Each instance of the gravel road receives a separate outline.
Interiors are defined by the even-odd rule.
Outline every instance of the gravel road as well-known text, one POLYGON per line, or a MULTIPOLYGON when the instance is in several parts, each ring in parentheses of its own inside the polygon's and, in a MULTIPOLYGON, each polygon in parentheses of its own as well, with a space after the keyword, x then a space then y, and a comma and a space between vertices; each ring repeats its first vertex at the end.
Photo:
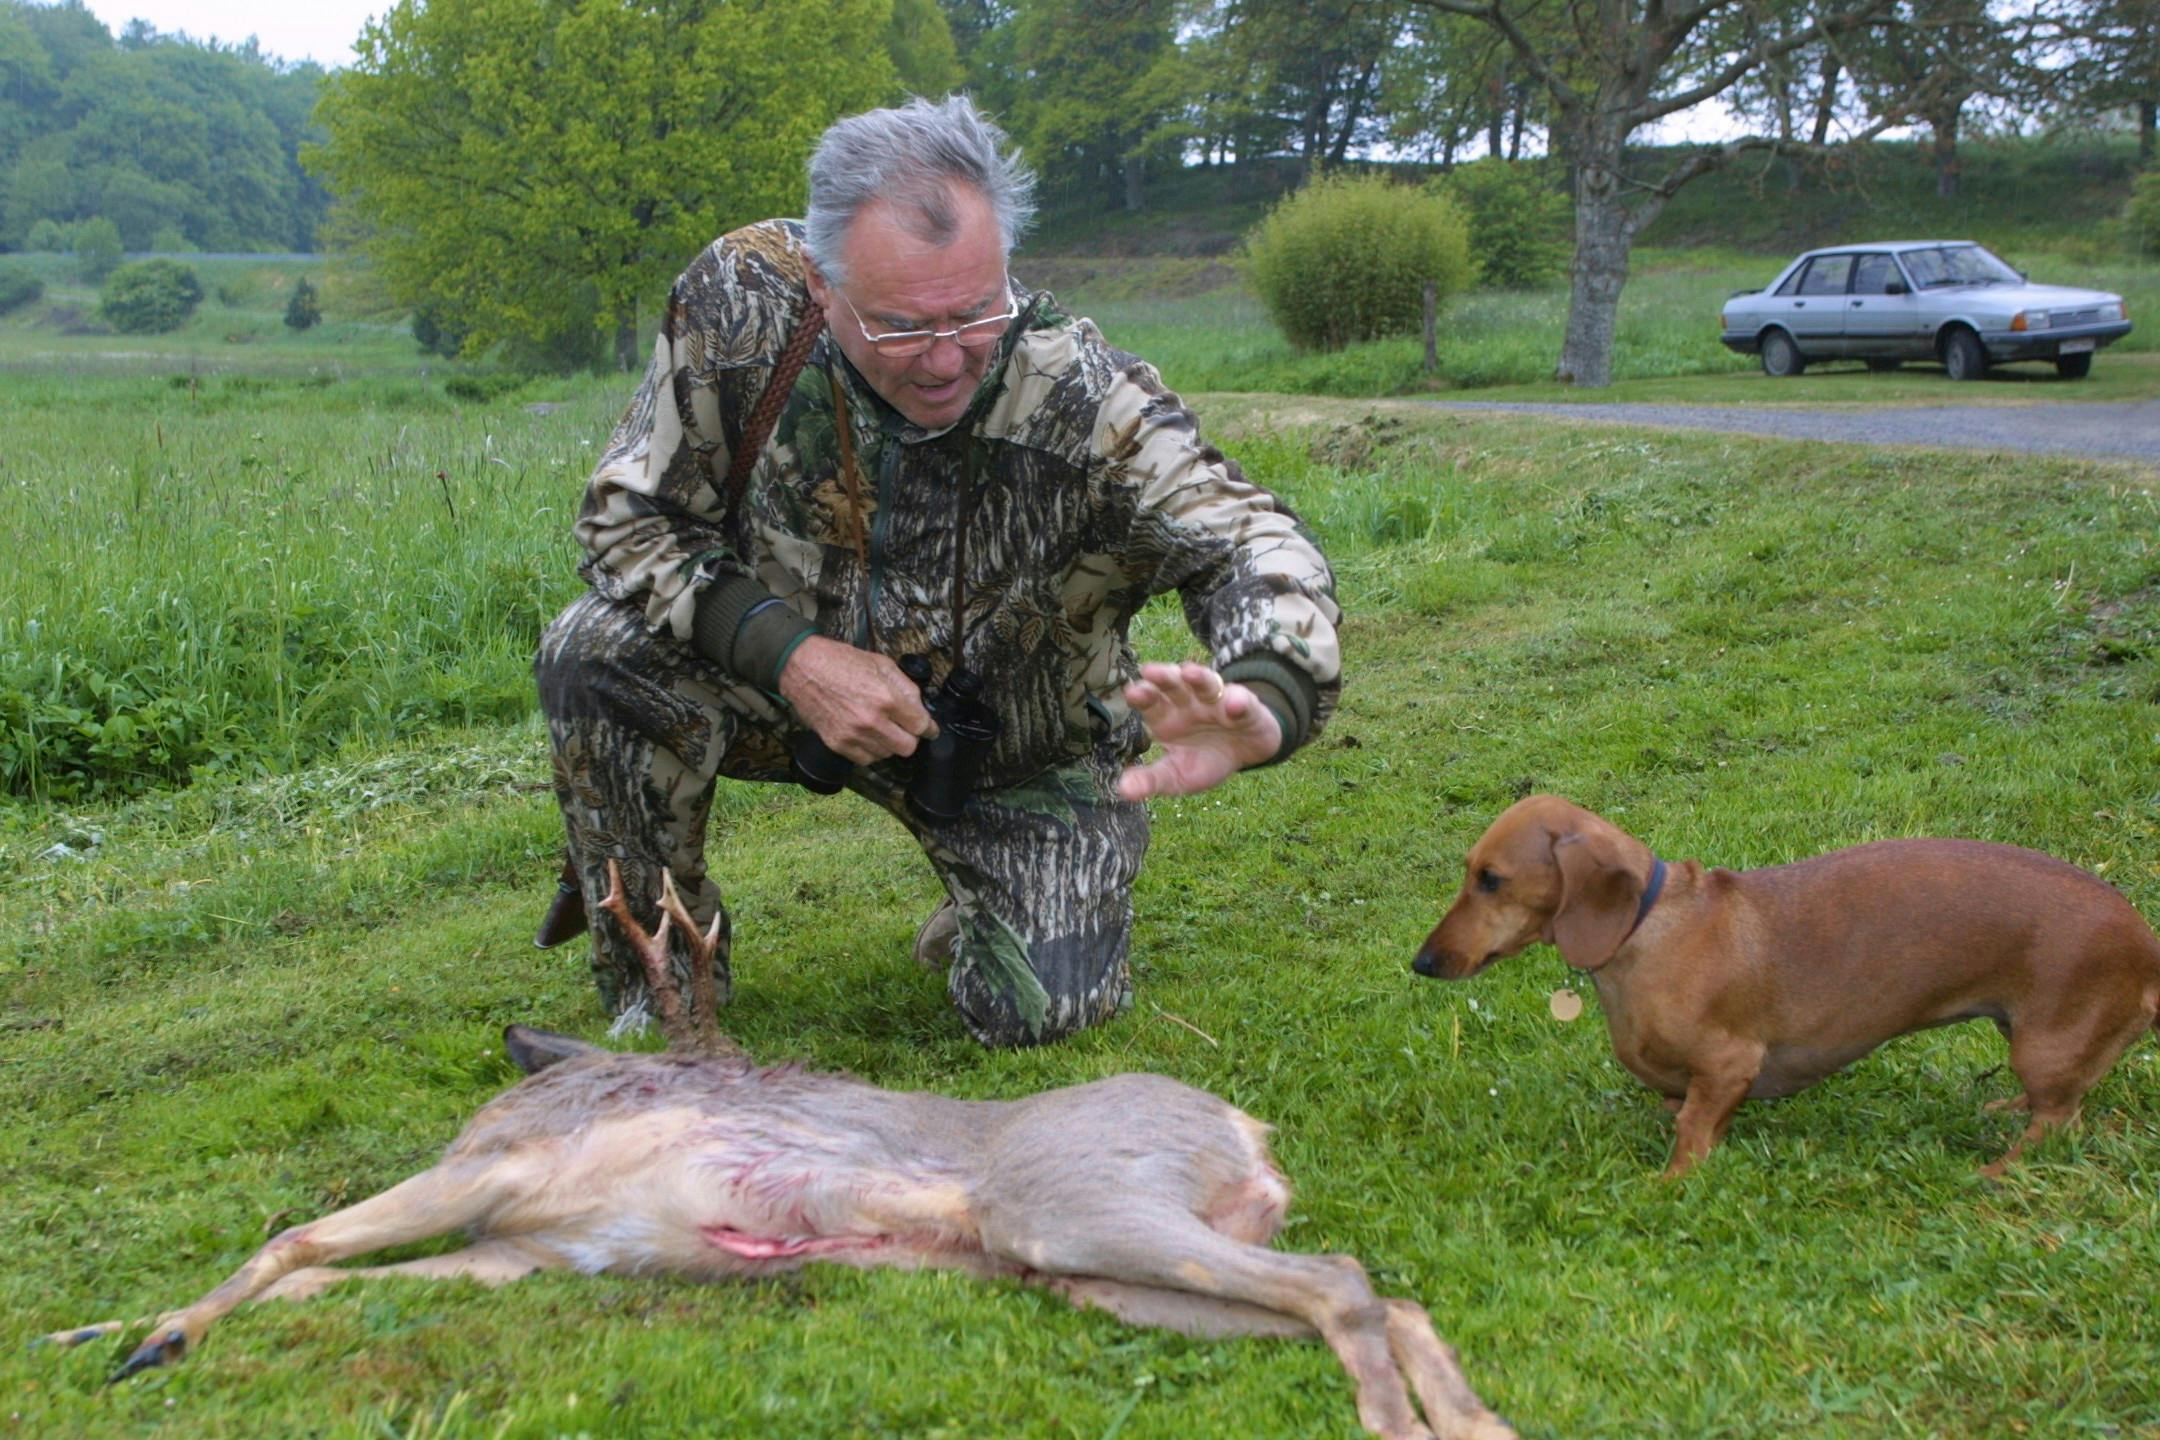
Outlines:
POLYGON ((2144 401, 2002 405, 1952 405, 1831 410, 1788 407, 1699 406, 1637 403, 1556 403, 1449 401, 1428 402, 1448 408, 1513 411, 1587 422, 1720 431, 1862 444, 1927 446, 2056 453, 2128 459, 2160 465, 2160 399, 2144 401))

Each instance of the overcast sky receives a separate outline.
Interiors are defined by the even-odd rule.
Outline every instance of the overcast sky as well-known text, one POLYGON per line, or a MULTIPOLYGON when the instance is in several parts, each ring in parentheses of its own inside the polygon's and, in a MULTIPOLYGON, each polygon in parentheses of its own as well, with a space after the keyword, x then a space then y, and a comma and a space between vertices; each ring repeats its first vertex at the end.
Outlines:
POLYGON ((146 20, 161 33, 183 32, 193 39, 239 43, 254 35, 263 50, 289 61, 313 60, 329 68, 350 63, 354 42, 366 21, 387 9, 392 0, 87 0, 87 8, 116 35, 136 17, 146 20))

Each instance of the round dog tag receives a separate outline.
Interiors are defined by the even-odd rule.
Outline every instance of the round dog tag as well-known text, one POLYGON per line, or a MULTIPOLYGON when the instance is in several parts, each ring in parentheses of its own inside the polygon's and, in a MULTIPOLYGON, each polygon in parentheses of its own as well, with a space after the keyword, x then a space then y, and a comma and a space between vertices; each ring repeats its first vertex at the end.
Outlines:
POLYGON ((1562 1022, 1570 1022, 1579 1017, 1584 1007, 1581 996, 1568 987, 1554 991, 1549 1000, 1549 1009, 1555 1019, 1562 1022))

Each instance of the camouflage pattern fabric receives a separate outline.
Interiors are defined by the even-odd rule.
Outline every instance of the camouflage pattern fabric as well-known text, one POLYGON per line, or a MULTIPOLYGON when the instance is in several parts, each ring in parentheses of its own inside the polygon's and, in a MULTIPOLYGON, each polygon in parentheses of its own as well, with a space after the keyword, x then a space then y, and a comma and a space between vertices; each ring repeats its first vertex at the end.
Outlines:
MULTIPOLYGON (((645 378, 593 473, 575 529, 591 591, 551 630, 539 663, 572 845, 596 901, 595 867, 667 864, 708 916, 719 904, 697 858, 713 774, 779 778, 791 719, 776 695, 700 661, 690 646, 700 594, 718 582, 752 580, 827 636, 892 656, 931 655, 941 677, 955 651, 982 677, 1003 729, 982 769, 984 835, 925 843, 965 912, 964 889, 991 896, 966 924, 967 974, 983 973, 993 952, 1036 975, 1046 999, 1009 994, 994 1003, 1045 1016, 1033 1038, 1111 1013, 1123 992, 1130 878, 1146 839, 1142 813, 1102 798, 1116 763, 1143 753, 1147 735, 1121 694, 1139 670, 1126 630, 1149 597, 1173 589, 1215 668, 1263 658, 1303 673, 1315 692, 1308 735, 1326 724, 1340 689, 1333 575, 1294 513, 1199 436, 1195 418, 1148 364, 1107 344, 1092 324, 1016 287, 1033 318, 992 354, 988 383, 965 418, 942 432, 923 431, 884 404, 825 337, 816 344, 733 514, 723 500, 732 447, 807 299, 797 221, 765 221, 717 239, 674 285, 645 378), (1043 785, 1061 796, 1054 821, 1020 824, 1043 785), (955 534, 965 525, 964 610, 954 616, 955 534), (843 478, 836 390, 846 411, 857 472, 843 478), (1084 934, 1103 951, 1089 963, 1055 958, 1084 934), (992 913, 1021 940, 999 946, 992 913), (619 656, 659 667, 639 678, 619 656), (664 821, 673 840, 636 832, 664 821)), ((595 921, 603 993, 618 1010, 633 988, 610 925, 595 921)), ((1013 1038, 1011 1026, 970 1010, 973 981, 955 980, 955 997, 980 1035, 1013 1038)), ((648 872, 625 879, 648 905, 659 878, 648 872)))
MULTIPOLYGON (((1116 798, 1113 787, 1128 755, 1106 745, 1010 787, 978 791, 959 820, 932 827, 915 816, 906 803, 907 761, 858 768, 848 787, 891 812, 916 838, 958 908, 959 935, 947 991, 970 1031, 986 1045, 1024 1045, 1053 1040, 1113 1015, 1130 1003, 1128 958, 1132 887, 1148 841, 1145 808, 1116 798)), ((722 915, 716 970, 723 1001, 731 989, 730 950, 723 898, 707 871, 703 847, 716 774, 742 780, 788 780, 787 734, 739 704, 742 689, 689 647, 649 632, 639 609, 588 593, 557 619, 544 636, 536 671, 553 741, 556 787, 588 898, 606 893, 608 859, 618 860, 634 909, 645 915, 667 868, 701 926, 722 915)), ((641 970, 610 916, 594 907, 593 968, 604 1000, 616 1013, 641 1013, 649 996, 641 970)), ((672 947, 678 982, 688 988, 686 950, 672 947)))

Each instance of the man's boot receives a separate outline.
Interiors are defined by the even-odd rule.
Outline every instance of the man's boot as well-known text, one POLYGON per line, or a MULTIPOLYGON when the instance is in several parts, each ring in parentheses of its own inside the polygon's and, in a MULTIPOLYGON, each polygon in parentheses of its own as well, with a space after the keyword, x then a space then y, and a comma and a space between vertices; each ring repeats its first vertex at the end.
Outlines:
POLYGON ((914 941, 913 954, 917 964, 928 970, 941 970, 949 968, 956 956, 958 935, 957 907, 948 896, 920 927, 914 941))
POLYGON ((585 932, 588 927, 587 913, 576 866, 566 856, 558 881, 558 889, 535 935, 534 943, 539 949, 553 948, 585 932))

